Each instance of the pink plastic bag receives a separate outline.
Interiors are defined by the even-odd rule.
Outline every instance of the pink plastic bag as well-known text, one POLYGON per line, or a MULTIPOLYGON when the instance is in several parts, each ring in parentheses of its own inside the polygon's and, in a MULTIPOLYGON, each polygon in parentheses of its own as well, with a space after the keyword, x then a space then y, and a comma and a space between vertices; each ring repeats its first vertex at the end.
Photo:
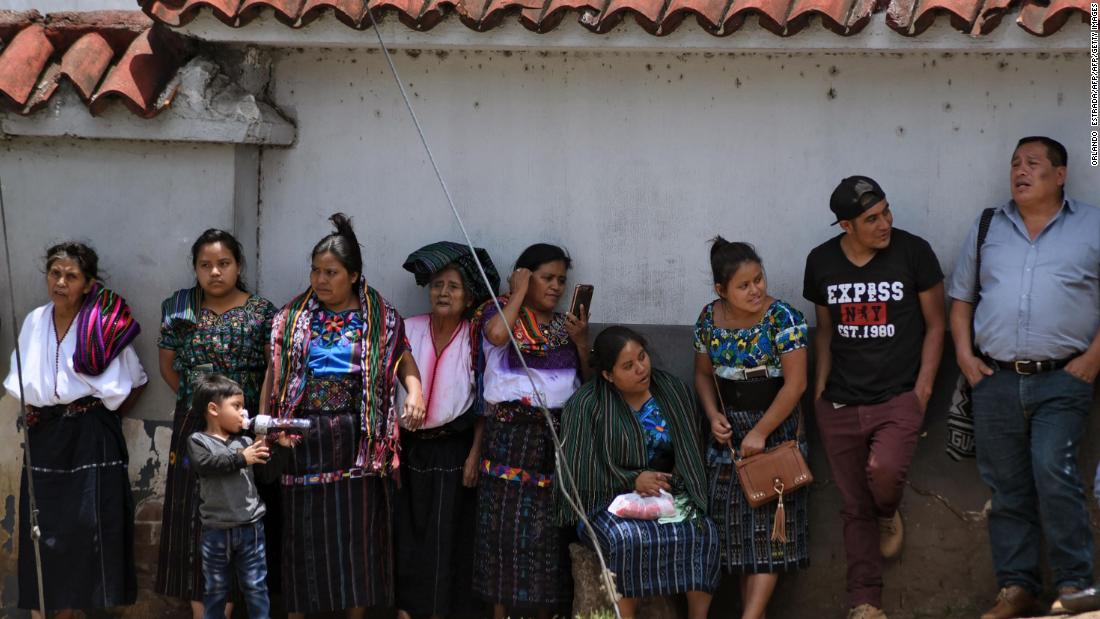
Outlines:
POLYGON ((676 515, 676 508, 673 496, 664 490, 660 490, 660 495, 655 497, 643 497, 635 492, 619 495, 611 503, 607 509, 612 514, 622 518, 627 518, 649 520, 655 520, 661 518, 670 518, 676 515))

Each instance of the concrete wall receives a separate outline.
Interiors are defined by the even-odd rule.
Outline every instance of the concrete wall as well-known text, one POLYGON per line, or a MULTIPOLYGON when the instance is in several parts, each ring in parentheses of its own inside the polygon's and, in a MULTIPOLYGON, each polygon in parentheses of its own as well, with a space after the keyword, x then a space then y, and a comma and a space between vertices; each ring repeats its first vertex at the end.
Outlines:
MULTIPOLYGON (((595 284, 594 321, 691 325, 712 293, 705 241, 716 234, 754 242, 766 260, 772 293, 808 310, 800 295, 805 253, 833 234, 827 198, 841 177, 857 173, 875 176, 889 196, 898 226, 929 238, 946 269, 952 265, 968 228, 982 208, 1008 199, 1008 162, 1017 137, 1037 133, 1058 136, 1071 151, 1069 191, 1094 201, 1100 199, 1100 177, 1087 167, 1087 58, 1081 55, 866 54, 672 54, 609 52, 400 52, 394 57, 440 166, 475 242, 487 248, 505 273, 524 246, 537 241, 561 242, 576 258, 572 280, 595 284)), ((380 52, 348 50, 289 51, 276 62, 272 94, 277 106, 295 116, 300 135, 295 148, 265 152, 262 182, 262 282, 274 301, 283 302, 305 286, 309 248, 330 229, 324 217, 338 209, 356 216, 372 283, 407 313, 425 309, 424 296, 399 265, 420 244, 460 236, 380 52)))
POLYGON ((137 6, 136 0, 0 0, 0 10, 8 9, 13 10, 36 10, 44 14, 52 12, 71 11, 116 10, 135 10, 137 6))
MULTIPOLYGON (((174 396, 159 377, 155 342, 159 329, 160 301, 172 291, 193 281, 189 253, 191 242, 206 226, 232 227, 235 178, 234 149, 230 146, 201 146, 115 141, 37 140, 14 138, 0 142, 0 171, 6 208, 14 284, 7 282, 6 262, 0 254, 0 351, 0 373, 7 375, 14 333, 8 297, 9 284, 13 289, 19 325, 30 310, 47 302, 43 259, 47 247, 62 240, 78 239, 96 248, 107 284, 126 297, 143 329, 135 346, 151 382, 123 426, 130 452, 130 472, 137 501, 149 503, 154 510, 162 499, 174 396)), ((9 433, 9 439, 0 443, 0 497, 4 497, 4 513, 0 523, 0 576, 4 577, 0 605, 15 606, 14 537, 22 453, 17 435, 9 433)), ((0 427, 14 429, 19 401, 5 395, 0 396, 0 427)), ((138 526, 138 552, 147 557, 158 539, 149 525, 138 526)))
MULTIPOLYGON (((896 225, 927 237, 950 271, 967 228, 981 208, 1007 199, 1008 157, 1018 136, 1042 132, 1063 139, 1070 151, 1070 192, 1087 200, 1099 201, 1100 180, 1087 165, 1087 57, 1062 54, 690 54, 607 52, 400 52, 395 58, 445 176, 476 243, 488 248, 505 274, 521 248, 534 241, 561 242, 577 259, 572 279, 597 285, 593 321, 639 323, 651 334, 662 365, 684 376, 690 371, 689 326, 711 294, 706 240, 717 233, 754 242, 766 260, 772 293, 808 310, 799 293, 805 252, 837 230, 828 226, 827 196, 842 175, 871 174, 883 184, 894 207, 896 225)), ((277 50, 271 97, 298 125, 298 143, 287 150, 129 142, 12 139, 0 144, 0 164, 12 235, 18 316, 45 300, 39 257, 50 242, 76 235, 98 247, 112 284, 131 301, 145 329, 137 348, 153 380, 127 429, 139 508, 138 545, 143 587, 148 585, 157 534, 172 397, 156 375, 155 337, 160 299, 191 280, 186 248, 209 225, 236 229, 250 248, 249 281, 278 305, 307 285, 309 248, 329 229, 324 217, 340 209, 356 217, 370 281, 409 315, 425 310, 425 294, 399 266, 408 252, 429 241, 460 237, 379 51, 354 50, 277 50)), ((905 555, 889 572, 888 610, 896 617, 973 615, 994 593, 981 510, 988 496, 970 464, 950 464, 942 454, 943 419, 952 371, 948 360, 930 411, 906 506, 911 536, 905 555)), ((812 568, 782 583, 772 612, 778 617, 843 616, 843 555, 839 540, 839 500, 816 442, 812 568)), ((17 440, 0 447, 0 495, 7 498, 0 539, 1 607, 14 605, 14 515, 20 457, 17 440)), ((0 370, 5 371, 12 333, 4 304, 0 370)), ((736 587, 725 587, 716 608, 732 613, 736 587)), ((13 423, 14 405, 7 397, 0 400, 0 425, 13 423)), ((1090 445, 1083 458, 1090 473, 1097 455, 1090 445)))

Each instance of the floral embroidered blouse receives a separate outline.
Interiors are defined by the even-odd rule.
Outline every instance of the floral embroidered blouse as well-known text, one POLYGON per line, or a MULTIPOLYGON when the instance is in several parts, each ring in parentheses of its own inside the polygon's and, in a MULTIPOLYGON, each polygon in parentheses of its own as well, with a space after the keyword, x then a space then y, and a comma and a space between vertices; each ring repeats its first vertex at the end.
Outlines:
POLYGON ((311 333, 308 366, 314 376, 340 376, 363 373, 360 364, 364 325, 362 314, 358 309, 335 312, 321 308, 314 312, 311 321, 311 333))
POLYGON ((258 410, 258 399, 267 363, 265 347, 269 339, 272 319, 277 310, 271 302, 253 294, 242 305, 218 314, 207 308, 200 309, 196 324, 185 323, 176 328, 162 329, 157 346, 176 352, 172 368, 180 375, 180 386, 177 392, 177 409, 189 407, 194 379, 202 373, 215 372, 225 375, 240 384, 245 394, 246 407, 250 410, 258 410))
POLYGON ((742 329, 728 329, 714 325, 714 307, 716 300, 703 309, 695 326, 694 335, 694 349, 699 353, 708 355, 718 375, 724 378, 741 379, 744 369, 766 366, 770 377, 782 376, 780 357, 784 354, 808 345, 808 328, 803 314, 782 300, 774 300, 758 324, 742 329))

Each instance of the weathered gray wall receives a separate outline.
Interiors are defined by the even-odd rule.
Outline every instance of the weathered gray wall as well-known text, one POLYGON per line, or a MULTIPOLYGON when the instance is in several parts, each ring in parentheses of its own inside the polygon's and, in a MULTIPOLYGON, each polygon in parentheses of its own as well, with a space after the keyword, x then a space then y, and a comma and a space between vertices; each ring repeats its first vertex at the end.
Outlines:
MULTIPOLYGON (((174 397, 159 376, 155 341, 159 328, 160 301, 172 290, 193 281, 188 252, 193 239, 206 227, 233 227, 234 147, 127 142, 12 139, 0 142, 0 174, 7 213, 16 309, 19 325, 30 310, 47 302, 43 258, 47 246, 69 238, 87 242, 97 249, 106 283, 126 297, 143 329, 135 345, 151 382, 123 427, 130 452, 130 471, 141 518, 161 502, 174 397)), ((0 445, 0 495, 4 501, 0 535, 0 576, 4 579, 0 602, 5 608, 15 605, 14 539, 21 453, 19 436, 12 431, 0 445)), ((6 263, 0 255, 0 323, 0 373, 7 375, 14 333, 9 305, 6 263)), ((0 427, 14 431, 18 401, 0 394, 0 427)), ((158 539, 149 524, 138 525, 138 552, 147 558, 158 539)))
MULTIPOLYGON (((1087 200, 1100 201, 1100 179, 1087 164, 1087 57, 1061 54, 757 54, 400 52, 395 59, 475 242, 488 248, 504 272, 526 244, 542 239, 567 245, 577 261, 572 279, 597 285, 594 321, 648 324, 664 366, 686 376, 690 369, 689 326, 710 296, 705 240, 717 233, 755 242, 766 260, 772 292, 808 310, 800 295, 804 255, 831 234, 826 197, 841 175, 868 173, 883 183, 895 209, 895 224, 929 238, 948 271, 978 210, 1007 198, 1008 155, 1020 134, 1047 133, 1064 140, 1071 152, 1070 192, 1087 200)), ((355 215, 371 282, 409 314, 425 310, 424 294, 399 267, 407 253, 426 242, 459 236, 379 52, 344 50, 277 51, 272 97, 298 123, 298 143, 289 149, 253 149, 156 143, 13 139, 0 143, 0 166, 12 231, 17 311, 21 316, 45 299, 38 258, 48 242, 81 236, 99 248, 110 282, 132 302, 145 330, 137 346, 152 383, 127 428, 135 489, 142 500, 138 528, 143 584, 147 584, 161 499, 171 398, 156 374, 155 337, 160 299, 190 281, 186 248, 209 225, 235 228, 258 251, 249 275, 260 292, 280 305, 306 285, 309 247, 329 229, 323 218, 338 209, 355 215)), ((896 617, 971 616, 994 594, 983 521, 970 522, 967 512, 980 512, 987 496, 970 464, 951 464, 942 453, 943 417, 952 369, 947 360, 912 474, 913 490, 904 503, 911 537, 904 556, 888 573, 888 610, 896 617)), ((843 561, 836 494, 820 449, 814 448, 813 567, 782 583, 770 617, 843 616, 843 561)), ((9 498, 0 526, 1 607, 13 605, 15 501, 9 498)), ((19 449, 15 438, 0 446, 0 498, 17 495, 19 449)), ((12 333, 4 304, 0 370, 6 371, 12 333)), ((6 397, 0 400, 0 425, 14 423, 14 406, 6 397)), ((724 588, 717 608, 728 614, 735 586, 724 588)), ((1097 456, 1090 443, 1084 456, 1089 478, 1097 456)))
MULTIPOLYGON (((552 52, 396 52, 395 59, 444 175, 474 239, 505 271, 525 245, 543 240, 565 244, 576 259, 572 279, 596 284, 595 321, 690 325, 711 295, 706 240, 717 234, 754 242, 765 259, 773 293, 808 311, 800 293, 805 253, 835 232, 827 206, 829 194, 842 176, 867 173, 881 182, 892 203, 896 225, 929 238, 946 268, 952 265, 967 229, 981 209, 1008 198, 1008 162, 1017 137, 1038 133, 1060 137, 1071 151, 1070 191, 1084 197, 1100 196, 1100 177, 1087 165, 1087 58, 1079 54, 698 54, 700 53, 552 52)), ((403 309, 424 309, 423 300, 399 265, 420 244, 460 235, 379 51, 287 50, 276 60, 271 94, 278 107, 296 117, 299 138, 295 148, 265 151, 262 180, 262 275, 265 292, 282 301, 304 288, 310 246, 329 230, 326 217, 338 209, 356 216, 372 283, 403 309)))

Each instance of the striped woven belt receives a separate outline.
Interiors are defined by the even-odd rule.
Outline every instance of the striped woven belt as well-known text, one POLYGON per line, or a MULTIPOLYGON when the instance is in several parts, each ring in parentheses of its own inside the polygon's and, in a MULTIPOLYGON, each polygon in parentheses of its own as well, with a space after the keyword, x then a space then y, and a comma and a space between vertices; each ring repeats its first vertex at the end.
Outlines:
POLYGON ((527 484, 533 484, 540 488, 546 488, 551 486, 554 478, 553 474, 548 475, 537 473, 531 473, 521 468, 513 467, 503 464, 493 464, 487 459, 483 459, 481 465, 481 471, 492 477, 495 477, 510 481, 527 484))
POLYGON ((290 475, 283 475, 281 479, 282 486, 310 486, 328 484, 349 479, 365 477, 369 475, 368 471, 359 467, 350 469, 296 476, 290 475))

